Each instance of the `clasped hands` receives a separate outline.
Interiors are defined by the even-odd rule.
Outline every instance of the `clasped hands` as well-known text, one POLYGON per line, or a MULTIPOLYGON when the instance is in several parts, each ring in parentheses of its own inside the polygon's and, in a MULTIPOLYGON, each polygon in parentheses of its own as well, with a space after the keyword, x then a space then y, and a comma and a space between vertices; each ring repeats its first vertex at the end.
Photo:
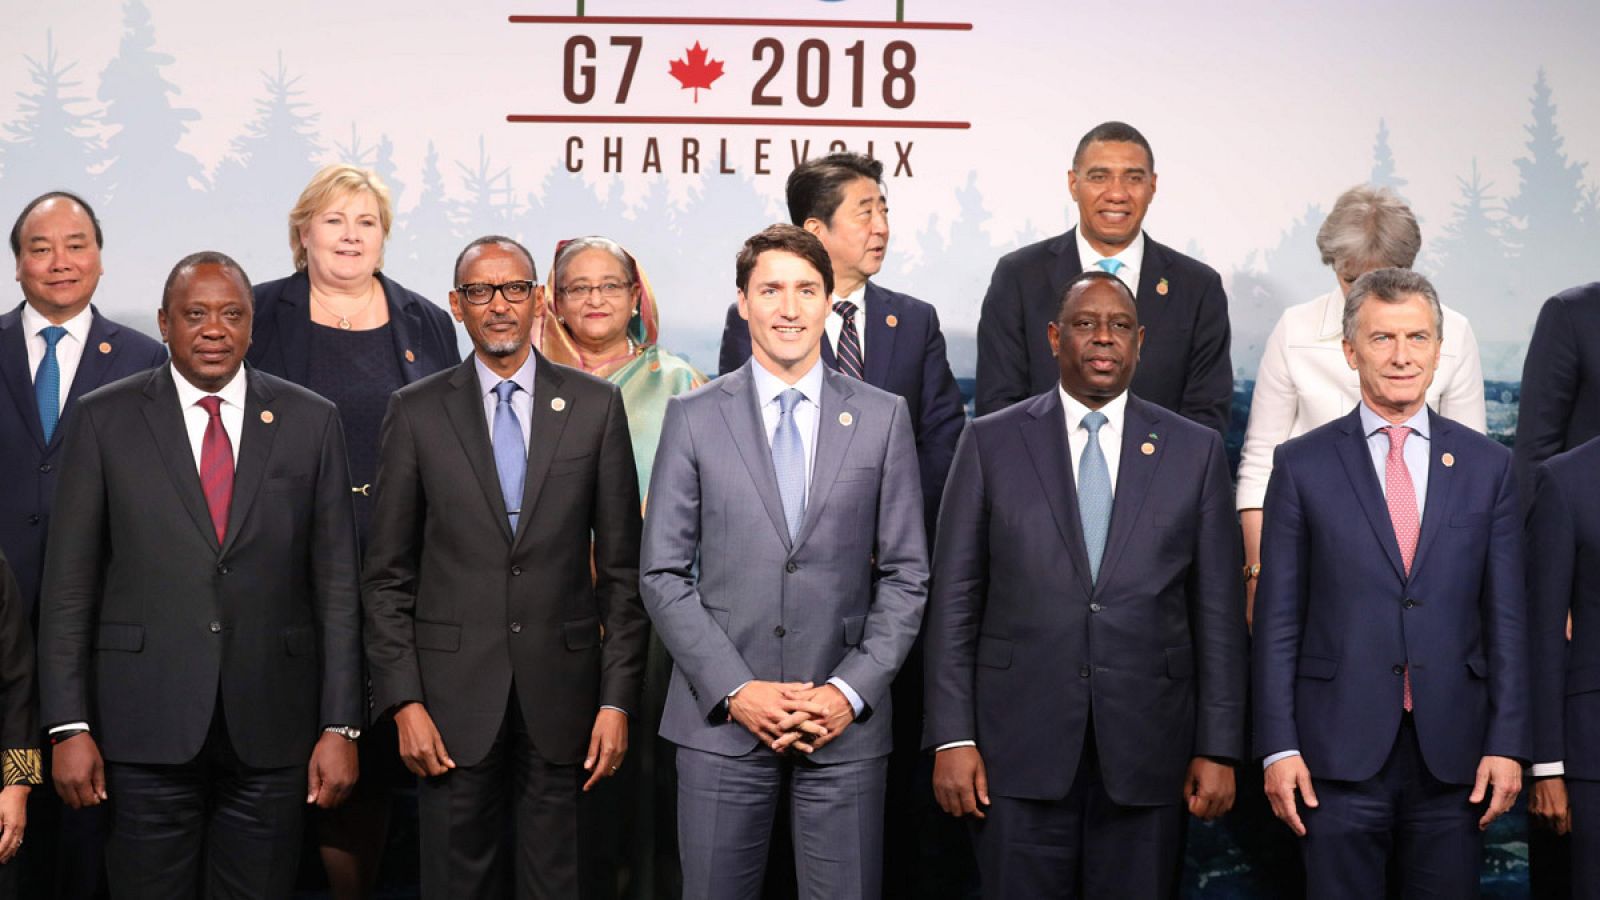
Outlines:
POLYGON ((797 752, 809 755, 834 740, 854 719, 854 710, 842 691, 830 684, 815 686, 812 682, 784 683, 751 680, 739 689, 729 701, 729 717, 747 728, 776 753, 797 752))

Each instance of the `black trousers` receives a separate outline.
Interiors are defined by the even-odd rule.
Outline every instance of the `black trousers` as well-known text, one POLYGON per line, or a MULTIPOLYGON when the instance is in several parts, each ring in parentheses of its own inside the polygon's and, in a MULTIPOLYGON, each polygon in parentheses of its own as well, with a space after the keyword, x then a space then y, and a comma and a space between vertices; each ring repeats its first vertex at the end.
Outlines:
POLYGON ((180 900, 184 898, 286 898, 291 894, 298 868, 306 789, 306 765, 269 769, 249 768, 239 759, 228 737, 220 699, 207 739, 196 759, 180 765, 150 765, 109 762, 106 767, 107 793, 111 799, 112 825, 106 860, 111 896, 118 899, 180 900))
POLYGON ((533 747, 513 688, 505 716, 487 756, 477 765, 459 767, 441 776, 419 779, 418 796, 421 860, 421 896, 426 900, 517 897, 568 900, 578 897, 578 796, 582 769, 575 765, 556 765, 545 760, 533 747))

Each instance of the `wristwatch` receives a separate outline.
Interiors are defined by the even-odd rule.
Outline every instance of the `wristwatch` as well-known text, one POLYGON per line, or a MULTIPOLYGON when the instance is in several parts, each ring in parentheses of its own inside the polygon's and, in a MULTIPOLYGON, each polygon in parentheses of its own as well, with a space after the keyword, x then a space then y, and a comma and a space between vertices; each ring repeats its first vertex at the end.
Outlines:
POLYGON ((362 733, 361 729, 348 726, 329 726, 324 729, 324 733, 329 733, 336 734, 350 741, 356 741, 360 737, 362 733))
POLYGON ((1247 564, 1243 567, 1243 579, 1247 583, 1258 579, 1261 571, 1261 563, 1247 564))

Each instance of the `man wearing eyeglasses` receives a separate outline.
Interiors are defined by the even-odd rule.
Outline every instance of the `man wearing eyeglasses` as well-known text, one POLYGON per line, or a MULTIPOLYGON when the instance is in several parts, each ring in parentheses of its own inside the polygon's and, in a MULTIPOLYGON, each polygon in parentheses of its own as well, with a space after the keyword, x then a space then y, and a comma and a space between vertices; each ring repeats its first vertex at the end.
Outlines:
POLYGON ((1079 225, 1059 236, 1021 248, 998 261, 983 303, 978 328, 976 412, 983 416, 1053 387, 1059 375, 1046 333, 1065 285, 1081 272, 1097 269, 1114 274, 1135 293, 1139 319, 1147 331, 1131 390, 1135 395, 1224 433, 1228 430, 1233 383, 1227 298, 1219 275, 1210 267, 1149 238, 1141 227, 1157 185, 1152 149, 1143 135, 1130 125, 1112 121, 1094 127, 1079 141, 1068 176, 1068 189, 1078 209, 1079 225))
POLYGON ((638 592, 640 517, 636 474, 621 395, 610 383, 549 362, 532 349, 529 336, 542 293, 527 249, 508 237, 490 236, 470 242, 457 259, 449 305, 475 345, 471 360, 414 383, 393 395, 383 428, 377 491, 363 590, 375 709, 395 719, 404 764, 419 777, 422 897, 505 896, 566 898, 577 896, 577 795, 617 772, 627 751, 627 715, 638 704, 648 625, 638 592))

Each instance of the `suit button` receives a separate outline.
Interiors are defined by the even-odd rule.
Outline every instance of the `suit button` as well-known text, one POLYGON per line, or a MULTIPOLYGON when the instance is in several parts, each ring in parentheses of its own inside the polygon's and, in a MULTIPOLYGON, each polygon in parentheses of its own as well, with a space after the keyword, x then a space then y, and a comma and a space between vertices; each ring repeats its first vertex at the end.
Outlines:
POLYGON ((1090 677, 1091 669, 1089 665, 1086 664, 1081 666, 1080 665, 1079 674, 1081 678, 1086 678, 1090 677))
POLYGON ((36 514, 30 514, 27 520, 30 525, 38 525, 41 521, 41 517, 36 514))
POLYGON ((222 629, 222 624, 218 621, 213 621, 209 623, 209 629, 212 634, 221 633, 222 629))
POLYGON ((510 626, 510 630, 514 633, 520 633, 522 630, 522 624, 519 622, 512 622, 510 626))
POLYGON ((42 473, 47 474, 52 471, 52 465, 48 463, 44 463, 39 466, 39 471, 42 473))
POLYGON ((218 564, 216 568, 217 575, 228 575, 230 570, 227 565, 223 564, 218 564))
POLYGON ((1417 605, 1417 601, 1413 598, 1408 597, 1403 601, 1404 608, 1409 609, 1417 605))
POLYGON ((1392 667, 1392 673, 1398 676, 1403 675, 1405 671, 1405 666, 1397 664, 1392 667))
POLYGON ((511 569, 511 574, 514 576, 520 576, 522 573, 522 568, 519 566, 513 566, 511 569))
POLYGON ((786 634, 786 629, 782 625, 775 627, 774 631, 774 635, 780 638, 784 637, 786 634))
POLYGON ((798 568, 797 563, 791 561, 786 564, 785 569, 786 572, 792 574, 796 572, 798 568))
POLYGON ((1102 611, 1102 606, 1098 603, 1091 603, 1089 608, 1092 613, 1097 613, 1102 611))

